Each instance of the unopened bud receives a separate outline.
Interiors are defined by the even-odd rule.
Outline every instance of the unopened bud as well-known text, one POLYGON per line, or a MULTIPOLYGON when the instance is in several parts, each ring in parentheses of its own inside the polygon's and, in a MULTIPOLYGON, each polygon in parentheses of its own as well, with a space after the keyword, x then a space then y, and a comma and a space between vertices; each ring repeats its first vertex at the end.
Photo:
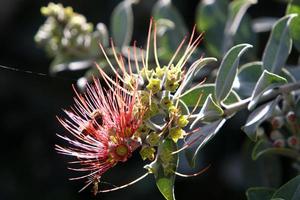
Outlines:
POLYGON ((161 87, 161 81, 160 79, 152 78, 149 80, 148 86, 147 84, 146 88, 151 91, 152 91, 153 94, 155 94, 160 91, 161 87))
POLYGON ((299 140, 296 136, 292 136, 288 138, 287 141, 288 145, 293 148, 297 148, 298 150, 299 146, 299 140))
POLYGON ((140 153, 141 156, 143 160, 144 160, 148 159, 152 161, 153 159, 154 161, 155 155, 155 149, 152 147, 147 146, 143 146, 139 153, 140 153))
POLYGON ((292 123, 296 122, 296 115, 293 111, 289 111, 286 116, 288 122, 292 123))
POLYGON ((273 142, 273 146, 277 148, 283 148, 285 146, 285 142, 284 139, 278 139, 273 142))
POLYGON ((177 123, 177 125, 182 128, 184 128, 189 122, 186 116, 182 115, 178 118, 177 123))
POLYGON ((278 116, 274 117, 271 119, 271 124, 273 128, 274 129, 278 129, 282 127, 284 123, 284 121, 282 117, 278 116))

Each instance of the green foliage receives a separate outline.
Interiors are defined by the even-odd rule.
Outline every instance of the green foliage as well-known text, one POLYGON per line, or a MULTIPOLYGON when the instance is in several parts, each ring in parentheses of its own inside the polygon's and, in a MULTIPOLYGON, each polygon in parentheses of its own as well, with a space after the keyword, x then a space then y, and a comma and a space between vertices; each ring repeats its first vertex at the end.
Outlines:
POLYGON ((215 93, 217 102, 220 103, 228 96, 231 91, 235 77, 236 77, 240 58, 246 50, 247 49, 251 47, 251 45, 247 44, 241 44, 234 47, 233 47, 227 52, 222 61, 216 78, 216 88, 215 93))
POLYGON ((291 34, 293 41, 294 46, 296 47, 299 52, 300 52, 300 40, 299 36, 300 32, 300 1, 298 0, 291 0, 287 7, 286 13, 289 14, 297 14, 298 16, 294 18, 289 27, 290 27, 291 34))
POLYGON ((116 6, 112 13, 111 18, 111 29, 112 37, 116 45, 116 46, 121 47, 129 46, 130 41, 131 41, 133 30, 133 13, 131 5, 132 4, 131 0, 124 0, 116 6))
MULTIPOLYGON (((134 26, 134 15, 132 7, 134 3, 141 3, 143 1, 123 0, 112 11, 109 29, 102 23, 98 23, 95 27, 81 14, 74 12, 72 8, 52 3, 40 10, 47 19, 35 36, 36 43, 45 49, 49 56, 53 59, 49 71, 53 74, 65 71, 85 70, 85 76, 78 80, 83 89, 86 83, 95 76, 103 77, 103 73, 91 67, 95 61, 108 74, 104 82, 112 82, 116 79, 130 89, 136 88, 141 101, 136 101, 138 108, 146 107, 141 126, 132 137, 139 137, 141 159, 153 161, 145 167, 154 175, 158 189, 167 200, 174 200, 174 185, 178 161, 178 152, 184 150, 190 165, 194 168, 198 152, 218 133, 227 120, 239 111, 247 108, 250 112, 242 129, 254 144, 252 158, 260 169, 261 159, 279 155, 288 157, 299 163, 300 136, 299 91, 300 85, 299 67, 288 67, 287 61, 292 49, 292 43, 300 53, 300 0, 291 0, 287 6, 286 15, 279 19, 266 18, 253 21, 247 12, 248 8, 257 3, 257 0, 201 0, 196 10, 196 29, 200 32, 205 31, 204 44, 201 49, 196 47, 200 39, 181 44, 182 40, 188 33, 188 29, 180 13, 170 0, 157 0, 149 11, 154 18, 153 25, 155 33, 149 36, 150 41, 149 48, 146 40, 141 48, 130 47, 134 26), (256 40, 259 33, 269 30, 273 26, 261 59, 257 57, 257 46, 261 47, 256 40), (115 48, 109 47, 109 38, 111 34, 115 48), (183 141, 184 145, 182 149, 178 150, 179 141, 183 141), (245 51, 252 46, 252 51, 244 55, 245 51), (206 84, 198 83, 207 77, 206 84), (202 54, 215 57, 201 58, 202 54), (97 44, 101 43, 101 54, 97 44), (127 71, 119 76, 119 71, 127 71), (136 68, 130 67, 135 63, 136 68), (130 60, 123 61, 123 57, 130 60)), ((277 190, 264 187, 255 187, 247 190, 246 195, 248 200, 300 199, 299 175, 277 190)), ((275 161, 269 162, 278 165, 278 157, 275 161)))
POLYGON ((292 44, 292 40, 289 31, 289 26, 292 20, 292 19, 297 16, 295 14, 291 14, 284 17, 277 21, 272 30, 271 35, 265 48, 262 60, 264 68, 269 71, 273 73, 279 73, 284 65, 291 50, 292 44))
MULTIPOLYGON (((184 93, 180 98, 187 106, 192 107, 196 106, 201 107, 202 107, 204 103, 208 96, 209 95, 211 94, 214 101, 216 101, 215 94, 215 85, 213 84, 204 84, 197 86, 193 87, 184 93)), ((233 91, 231 91, 227 98, 223 101, 225 105, 226 104, 231 104, 239 101, 240 100, 238 95, 233 91)))
POLYGON ((251 187, 253 188, 249 188, 246 192, 247 200, 264 200, 271 199, 275 191, 275 189, 262 187, 251 187))

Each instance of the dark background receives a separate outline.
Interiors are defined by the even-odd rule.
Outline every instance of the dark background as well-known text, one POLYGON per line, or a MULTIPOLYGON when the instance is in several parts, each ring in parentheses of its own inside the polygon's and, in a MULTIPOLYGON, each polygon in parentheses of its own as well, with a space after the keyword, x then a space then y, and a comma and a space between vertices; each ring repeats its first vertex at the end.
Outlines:
MULTIPOLYGON (((73 93, 70 85, 76 82, 76 78, 64 74, 57 77, 43 76, 4 69, 0 68, 0 200, 31 199, 49 200, 106 199, 145 199, 163 199, 156 188, 153 176, 148 177, 137 184, 123 190, 94 197, 90 194, 89 189, 81 193, 76 193, 83 185, 83 181, 70 181, 67 179, 77 175, 67 169, 67 158, 57 154, 54 150, 54 145, 60 141, 55 134, 64 132, 54 116, 62 114, 61 108, 65 108, 72 104, 73 93)), ((186 179, 177 178, 175 186, 177 199, 201 199, 205 200, 230 199, 245 199, 244 191, 250 184, 246 181, 252 177, 242 172, 244 168, 241 161, 246 158, 242 153, 244 137, 236 123, 242 123, 246 116, 241 113, 234 122, 228 122, 221 132, 203 151, 200 158, 200 168, 211 164, 210 169, 198 177, 186 179)), ((40 7, 47 5, 49 1, 26 0, 0 0, 0 64, 18 69, 36 72, 48 73, 48 68, 50 61, 42 50, 37 48, 32 38, 45 19, 40 15, 40 7)), ((96 23, 101 21, 108 25, 110 15, 118 0, 81 0, 65 1, 56 1, 73 7, 75 11, 84 14, 90 22, 96 23)), ((130 162, 116 167, 104 176, 103 180, 118 185, 127 183, 138 177, 144 172, 143 165, 138 155, 134 155, 130 162)), ((136 16, 134 38, 143 42, 145 38, 150 14, 149 7, 156 1, 152 0, 144 0, 142 4, 133 8, 136 16)), ((285 5, 277 1, 261 1, 249 10, 252 17, 263 16, 284 16, 285 5)), ((199 0, 191 0, 187 1, 173 0, 175 5, 183 15, 190 30, 194 23, 194 13, 199 0)), ((268 33, 260 35, 260 52, 265 45, 268 33)), ((191 173, 185 164, 181 169, 191 173)), ((253 174, 259 176, 259 172, 253 174)))

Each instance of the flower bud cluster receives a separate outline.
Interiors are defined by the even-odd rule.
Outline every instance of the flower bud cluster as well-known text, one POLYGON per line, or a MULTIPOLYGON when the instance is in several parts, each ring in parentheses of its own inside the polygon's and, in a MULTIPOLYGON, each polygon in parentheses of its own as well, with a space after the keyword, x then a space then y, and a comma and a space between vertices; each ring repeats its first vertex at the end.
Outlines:
POLYGON ((84 53, 84 52, 89 51, 93 41, 93 24, 88 22, 84 16, 73 11, 72 7, 65 7, 61 4, 49 3, 47 7, 41 7, 41 13, 47 18, 45 22, 39 29, 35 37, 36 43, 45 48, 49 55, 53 56, 60 52, 68 52, 68 54, 77 56, 84 53))
POLYGON ((276 116, 271 117, 268 121, 270 125, 271 129, 267 132, 268 137, 267 137, 270 142, 272 143, 273 147, 280 148, 292 148, 290 149, 300 150, 300 129, 298 121, 299 115, 298 117, 294 111, 292 111, 296 109, 292 107, 294 106, 290 106, 288 110, 284 110, 284 111, 278 108, 277 107, 277 111, 276 116))
POLYGON ((156 148, 164 138, 171 138, 176 144, 179 139, 183 139, 186 134, 184 129, 189 123, 187 116, 183 114, 178 102, 172 97, 178 88, 183 77, 183 74, 180 67, 172 65, 161 67, 157 66, 155 70, 144 68, 140 71, 140 77, 144 80, 140 81, 139 89, 140 88, 139 94, 141 106, 147 108, 143 117, 144 124, 138 129, 137 134, 141 137, 143 145, 140 151, 140 154, 143 160, 152 160, 155 158, 156 148), (159 129, 154 124, 155 118, 162 116, 164 123, 159 129))

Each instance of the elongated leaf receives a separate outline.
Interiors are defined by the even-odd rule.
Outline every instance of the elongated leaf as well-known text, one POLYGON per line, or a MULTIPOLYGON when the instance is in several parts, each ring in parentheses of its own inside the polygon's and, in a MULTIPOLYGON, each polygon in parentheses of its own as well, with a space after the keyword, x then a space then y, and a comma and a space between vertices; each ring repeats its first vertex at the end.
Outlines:
POLYGON ((216 121, 206 125, 199 127, 199 131, 197 131, 188 137, 186 139, 186 143, 191 145, 186 151, 186 152, 187 159, 189 163, 193 168, 195 165, 195 160, 198 153, 205 145, 208 142, 215 136, 226 121, 226 119, 220 119, 216 121))
POLYGON ((291 22, 290 27, 291 34, 293 41, 294 46, 296 47, 299 52, 300 52, 300 37, 299 39, 300 31, 300 0, 292 0, 289 4, 286 11, 287 14, 298 14, 298 16, 291 22))
POLYGON ((223 115, 223 111, 222 108, 217 105, 214 101, 211 94, 209 94, 204 103, 203 106, 200 111, 197 115, 196 119, 194 121, 191 125, 190 127, 193 128, 195 124, 201 120, 202 121, 204 121, 209 122, 214 121, 218 119, 223 115))
POLYGON ((242 128, 242 129, 247 135, 251 140, 256 141, 257 139, 256 129, 258 128, 261 123, 272 115, 273 111, 277 104, 279 99, 279 95, 275 100, 272 101, 262 105, 254 110, 249 116, 247 120, 245 125, 242 128))
POLYGON ((286 83, 287 83, 287 80, 284 78, 280 76, 269 72, 265 70, 264 70, 257 83, 252 93, 251 97, 251 101, 248 106, 248 109, 251 110, 257 105, 261 97, 268 91, 286 83))
POLYGON ((253 188, 249 188, 246 192, 247 200, 270 200, 272 197, 275 191, 276 190, 272 188, 260 187, 251 187, 253 188))
POLYGON ((204 41, 206 47, 210 55, 219 58, 222 56, 222 47, 224 39, 224 34, 225 26, 228 14, 227 15, 227 10, 228 0, 212 0, 214 1, 206 0, 201 0, 197 8, 196 15, 196 21, 199 32, 206 32, 205 36, 204 41))
POLYGON ((252 158, 253 160, 257 160, 259 158, 264 155, 268 155, 273 154, 286 156, 291 158, 296 159, 300 155, 295 150, 284 148, 274 148, 271 143, 265 140, 259 140, 253 149, 252 154, 252 158))
POLYGON ((291 50, 292 44, 292 42, 291 37, 289 31, 289 26, 292 19, 296 16, 295 14, 291 14, 282 18, 275 24, 273 28, 267 44, 264 51, 262 60, 264 68, 273 73, 279 73, 284 65, 291 50))
POLYGON ((156 184, 159 190, 165 198, 165 199, 170 200, 175 200, 174 189, 175 176, 176 176, 174 172, 176 171, 178 163, 178 154, 170 154, 173 152, 177 150, 177 146, 173 141, 173 140, 167 138, 160 144, 158 148, 158 152, 156 160, 148 166, 145 167, 151 170, 154 174, 156 180, 156 184))
POLYGON ((170 56, 178 47, 178 46, 183 38, 187 35, 187 28, 181 15, 172 3, 171 0, 158 0, 156 4, 154 6, 152 12, 152 14, 155 20, 167 20, 173 23, 175 25, 171 28, 167 28, 163 35, 159 34, 158 33, 159 44, 158 44, 163 50, 166 55, 166 56, 170 56))
POLYGON ((252 92, 255 87, 256 84, 263 71, 262 70, 262 63, 260 62, 250 62, 252 63, 248 63, 242 66, 239 71, 233 86, 234 90, 236 90, 238 94, 244 97, 248 97, 252 95, 252 92))
POLYGON ((248 9, 252 4, 256 4, 258 0, 234 0, 236 1, 232 1, 229 5, 229 18, 227 21, 225 29, 225 37, 223 45, 223 53, 224 53, 232 46, 234 41, 239 42, 251 42, 252 45, 254 41, 252 36, 254 36, 250 22, 250 16, 246 15, 247 8, 248 9))
POLYGON ((289 181, 281 187, 273 194, 272 199, 272 200, 277 199, 281 199, 279 198, 286 200, 299 200, 300 198, 300 175, 296 176, 296 177, 289 181))
POLYGON ((206 58, 201 58, 197 60, 190 66, 188 71, 187 72, 183 81, 182 82, 180 87, 175 94, 174 97, 177 97, 183 93, 184 93, 185 89, 189 87, 191 84, 193 80, 202 67, 203 67, 209 63, 217 61, 217 59, 215 58, 210 57, 206 58))
POLYGON ((133 31, 133 13, 131 5, 132 4, 131 0, 124 0, 116 6, 112 13, 111 18, 111 31, 114 42, 117 47, 121 47, 128 46, 131 40, 133 31))
MULTIPOLYGON (((209 94, 211 94, 214 101, 216 101, 215 94, 215 85, 213 84, 204 84, 192 88, 184 93, 180 98, 181 100, 185 102, 185 104, 189 107, 193 107, 197 105, 197 103, 198 103, 198 107, 202 107, 209 94), (202 95, 199 103, 198 101, 198 100, 201 94, 202 95)), ((224 101, 224 104, 229 104, 237 102, 240 100, 239 96, 233 91, 231 91, 231 92, 228 96, 224 101)))
POLYGON ((245 51, 252 46, 248 44, 241 44, 233 47, 227 52, 222 61, 217 75, 216 82, 216 88, 215 92, 217 102, 220 103, 228 96, 231 91, 235 77, 236 77, 240 58, 245 51))

